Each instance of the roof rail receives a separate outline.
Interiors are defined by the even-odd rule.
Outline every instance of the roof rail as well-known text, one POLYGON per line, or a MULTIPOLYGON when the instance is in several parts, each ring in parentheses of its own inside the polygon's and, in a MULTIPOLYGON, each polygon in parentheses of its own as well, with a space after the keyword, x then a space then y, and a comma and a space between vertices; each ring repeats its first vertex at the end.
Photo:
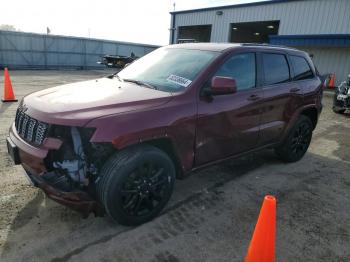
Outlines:
POLYGON ((281 45, 275 45, 267 43, 242 43, 242 46, 261 46, 272 47, 283 48, 296 50, 295 48, 281 45))

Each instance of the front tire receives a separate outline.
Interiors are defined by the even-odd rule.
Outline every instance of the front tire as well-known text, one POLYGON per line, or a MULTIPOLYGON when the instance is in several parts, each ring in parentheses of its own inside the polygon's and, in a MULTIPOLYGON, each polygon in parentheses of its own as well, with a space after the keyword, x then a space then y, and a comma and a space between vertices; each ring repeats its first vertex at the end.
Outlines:
POLYGON ((282 145, 275 149, 276 154, 282 161, 287 162, 295 162, 299 160, 303 157, 307 150, 311 141, 313 128, 313 125, 309 117, 302 115, 301 114, 285 140, 282 145))
POLYGON ((97 184, 97 191, 99 200, 104 206, 108 215, 121 224, 126 225, 138 225, 151 220, 158 215, 170 199, 173 189, 175 177, 175 169, 172 161, 167 154, 155 147, 148 145, 141 145, 126 149, 113 155, 105 164, 101 171, 101 177, 97 184))

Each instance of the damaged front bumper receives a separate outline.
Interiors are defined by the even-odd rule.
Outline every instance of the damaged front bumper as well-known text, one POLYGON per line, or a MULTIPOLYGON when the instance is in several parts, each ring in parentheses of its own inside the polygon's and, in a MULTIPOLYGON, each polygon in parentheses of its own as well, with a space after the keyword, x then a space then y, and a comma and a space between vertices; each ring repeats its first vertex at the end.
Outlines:
POLYGON ((45 141, 42 147, 38 148, 31 145, 22 139, 18 134, 14 125, 12 125, 9 131, 9 135, 7 138, 8 153, 16 164, 21 164, 25 170, 28 177, 33 185, 43 190, 49 198, 55 201, 79 212, 86 217, 89 213, 93 213, 97 216, 103 216, 104 212, 104 208, 86 192, 81 190, 75 189, 68 192, 56 188, 43 178, 48 172, 45 167, 44 160, 50 149, 56 149, 61 145, 58 141, 50 140, 45 141))
POLYGON ((33 184, 35 186, 43 190, 48 197, 53 200, 68 207, 81 213, 85 218, 91 213, 93 213, 97 216, 104 216, 104 208, 96 201, 90 197, 87 193, 83 191, 77 190, 70 192, 64 192, 59 190, 55 188, 49 184, 39 175, 30 174, 27 170, 26 172, 28 177, 33 184))

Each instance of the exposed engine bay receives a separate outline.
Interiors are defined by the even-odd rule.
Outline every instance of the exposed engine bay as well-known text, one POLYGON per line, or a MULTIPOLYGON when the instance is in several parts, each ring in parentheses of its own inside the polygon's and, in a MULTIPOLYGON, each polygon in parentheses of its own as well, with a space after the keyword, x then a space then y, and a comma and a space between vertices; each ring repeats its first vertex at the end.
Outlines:
POLYGON ((75 127, 59 126, 51 126, 49 136, 57 138, 63 142, 59 150, 51 150, 45 160, 45 164, 48 172, 42 176, 49 184, 60 190, 67 192, 73 191, 76 189, 88 189, 88 191, 93 190, 92 184, 98 177, 98 173, 106 159, 110 156, 114 149, 111 144, 92 143, 89 141, 95 129, 88 129, 75 127))

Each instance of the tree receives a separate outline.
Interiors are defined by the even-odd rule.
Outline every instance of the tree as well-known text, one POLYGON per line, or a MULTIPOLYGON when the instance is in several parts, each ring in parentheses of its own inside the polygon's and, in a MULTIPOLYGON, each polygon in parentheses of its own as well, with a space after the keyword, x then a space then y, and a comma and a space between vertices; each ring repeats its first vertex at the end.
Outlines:
POLYGON ((15 26, 7 24, 1 24, 0 26, 0 30, 11 31, 17 31, 17 28, 16 30, 15 26))

